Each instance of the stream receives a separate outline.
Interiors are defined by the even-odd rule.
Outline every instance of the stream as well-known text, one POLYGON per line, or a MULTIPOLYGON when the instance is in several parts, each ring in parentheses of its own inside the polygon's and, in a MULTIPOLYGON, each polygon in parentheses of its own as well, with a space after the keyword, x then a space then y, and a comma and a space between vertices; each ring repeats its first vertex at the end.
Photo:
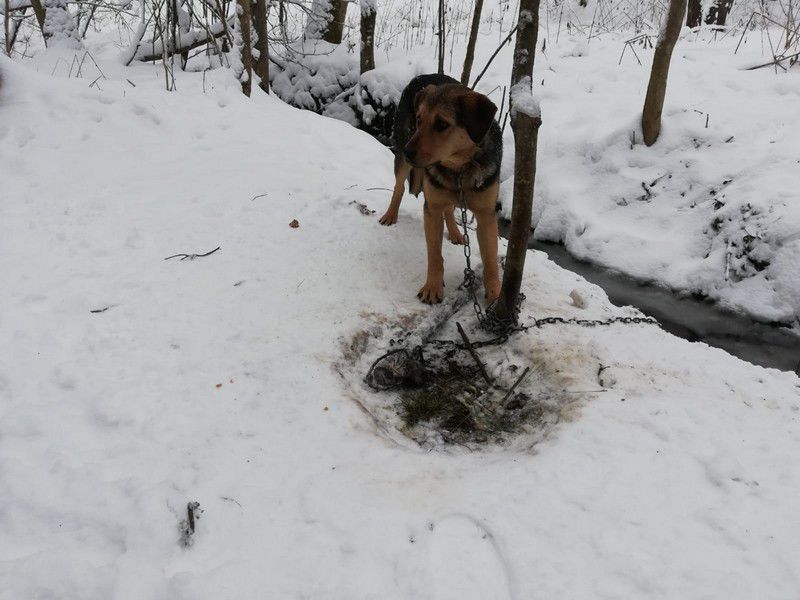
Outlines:
MULTIPOLYGON (((613 304, 620 306, 634 306, 648 316, 656 318, 664 330, 693 342, 702 342, 721 349, 750 363, 800 374, 800 335, 787 328, 757 322, 747 316, 727 310, 709 301, 687 296, 681 296, 668 289, 639 281, 625 275, 575 258, 560 244, 537 241, 531 238, 529 248, 545 252, 558 266, 576 273, 604 290, 613 304)), ((501 236, 506 237, 509 224, 503 220, 499 221, 501 236)))

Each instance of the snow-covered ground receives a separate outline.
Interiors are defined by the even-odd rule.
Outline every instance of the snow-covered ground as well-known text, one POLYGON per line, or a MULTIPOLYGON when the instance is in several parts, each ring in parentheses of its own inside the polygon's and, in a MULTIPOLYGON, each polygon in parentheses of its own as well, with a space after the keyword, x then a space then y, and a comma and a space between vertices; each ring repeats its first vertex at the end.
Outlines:
MULTIPOLYGON (((25 67, 0 58, 5 81, 0 94, 0 269, 4 283, 0 304, 0 599, 20 599, 481 598, 794 598, 800 588, 800 522, 797 518, 800 378, 741 362, 721 351, 683 341, 645 324, 592 329, 552 325, 517 336, 504 348, 482 353, 490 368, 501 373, 509 361, 534 366, 524 390, 552 408, 553 419, 502 446, 474 452, 456 447, 418 447, 402 434, 391 393, 374 394, 361 382, 365 365, 381 351, 398 326, 429 314, 415 296, 425 270, 420 202, 407 198, 396 227, 382 228, 355 203, 382 212, 392 180, 390 152, 368 136, 341 122, 294 109, 258 93, 248 101, 227 72, 182 76, 176 93, 165 93, 159 68, 101 63, 108 80, 53 80, 53 55, 25 67), (202 512, 190 548, 178 544, 188 501, 199 501, 202 512), (201 253, 221 249, 194 261, 163 260, 177 252, 201 253)), ((534 253, 530 255, 523 320, 553 315, 590 318, 636 314, 610 305, 602 291, 534 253), (587 303, 579 310, 569 296, 574 289, 587 303)), ((590 179, 569 170, 587 167, 550 137, 542 143, 540 189, 546 203, 538 231, 556 230, 547 211, 574 214, 579 199, 555 208, 559 186, 576 185, 575 199, 590 179)), ((597 102, 610 137, 589 136, 585 156, 596 156, 603 186, 623 153, 596 150, 625 136, 636 97, 611 105, 597 102)), ((685 113, 665 128, 665 144, 676 144, 674 162, 691 151, 676 142, 696 114, 685 113)), ((446 288, 452 294, 461 275, 461 249, 447 245, 446 288)), ((724 143, 722 106, 702 139, 724 143)), ((610 200, 595 204, 596 229, 611 228, 610 200)), ((628 205, 639 231, 647 221, 636 212, 668 200, 666 192, 649 203, 628 205)), ((557 101, 543 93, 545 123, 558 123, 557 101)), ((589 71, 574 84, 599 89, 603 74, 589 71)), ((787 144, 792 122, 773 127, 777 143, 787 144)), ((747 177, 730 184, 757 186, 756 171, 745 166, 747 177)), ((575 131, 560 127, 564 139, 579 138, 580 118, 573 116, 575 131)), ((560 58, 559 77, 583 59, 560 58)), ((576 249, 594 233, 566 236, 576 249)), ((649 162, 654 150, 629 151, 649 162)), ((732 131, 738 140, 755 124, 732 131)), ((456 318, 471 324, 468 310, 456 318)))

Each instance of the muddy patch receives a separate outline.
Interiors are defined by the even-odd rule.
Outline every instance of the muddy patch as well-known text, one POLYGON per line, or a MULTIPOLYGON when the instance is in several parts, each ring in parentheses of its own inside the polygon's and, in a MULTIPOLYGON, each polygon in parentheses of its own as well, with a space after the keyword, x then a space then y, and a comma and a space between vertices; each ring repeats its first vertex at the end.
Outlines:
POLYGON ((432 311, 394 320, 378 315, 370 315, 364 328, 341 342, 342 353, 336 368, 350 388, 350 395, 372 419, 379 431, 399 443, 428 449, 458 446, 472 449, 489 448, 530 448, 543 439, 560 423, 575 418, 585 400, 603 391, 597 379, 598 361, 587 348, 568 338, 543 340, 540 330, 516 333, 503 344, 488 343, 491 337, 471 326, 469 310, 465 309, 446 319, 432 311), (455 322, 462 322, 475 352, 470 352, 456 329, 455 322))

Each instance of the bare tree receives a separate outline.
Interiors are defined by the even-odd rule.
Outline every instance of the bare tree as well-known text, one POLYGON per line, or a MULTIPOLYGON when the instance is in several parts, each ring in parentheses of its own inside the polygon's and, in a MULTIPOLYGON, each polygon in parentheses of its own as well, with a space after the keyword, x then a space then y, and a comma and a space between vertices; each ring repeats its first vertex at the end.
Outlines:
MULTIPOLYGON (((33 9, 38 25, 44 36, 44 28, 46 15, 45 10, 40 0, 31 0, 31 5, 33 9)), ((45 41, 46 44, 46 38, 45 41)))
POLYGON ((269 92, 269 52, 267 27, 268 9, 267 0, 255 0, 255 9, 253 17, 253 26, 256 36, 254 47, 257 55, 254 62, 254 71, 259 78, 259 87, 268 94, 269 92))
POLYGON ((238 56, 239 60, 235 67, 239 79, 241 83, 243 93, 250 97, 252 81, 252 67, 253 63, 252 54, 251 27, 251 0, 237 0, 236 8, 237 14, 234 27, 234 51, 238 56))
POLYGON ((445 31, 445 0, 439 0, 438 4, 437 29, 438 43, 437 54, 438 60, 437 71, 440 75, 444 73, 444 63, 446 42, 445 31))
POLYGON ((483 4, 483 0, 475 0, 474 12, 471 27, 461 78, 462 85, 468 85, 474 58, 474 53, 477 37, 479 30, 480 20, 483 4))
POLYGON ((8 56, 11 56, 12 44, 11 34, 12 36, 11 25, 12 21, 11 17, 10 4, 9 0, 4 0, 4 37, 5 51, 8 56))
POLYGON ((495 316, 504 321, 516 321, 518 304, 531 226, 533 195, 535 178, 538 131, 541 124, 541 117, 538 106, 532 94, 532 79, 538 31, 539 0, 520 0, 520 9, 511 79, 510 106, 512 131, 514 135, 515 153, 512 216, 501 293, 494 310, 495 316))
POLYGON ((706 24, 709 25, 724 26, 728 15, 732 7, 733 0, 714 0, 710 6, 706 18, 706 24))
POLYGON ((361 12, 360 25, 360 36, 361 40, 360 57, 360 70, 361 74, 366 72, 375 68, 374 49, 374 36, 377 12, 377 0, 361 0, 360 5, 361 12))
POLYGON ((688 0, 688 7, 686 21, 686 25, 691 28, 699 27, 702 23, 702 18, 703 12, 701 0, 688 0))
POLYGON ((649 146, 655 143, 660 133, 661 127, 661 119, 665 96, 670 63, 673 50, 679 36, 687 6, 687 0, 670 0, 666 21, 656 45, 642 116, 642 131, 645 144, 649 146))
POLYGON ((321 39, 330 43, 337 44, 342 42, 344 24, 348 2, 344 0, 313 0, 308 16, 308 21, 305 32, 305 37, 312 40, 321 39))
POLYGON ((78 48, 82 46, 78 30, 73 17, 68 8, 66 0, 44 0, 43 4, 44 14, 44 22, 42 25, 42 31, 45 41, 48 46, 60 46, 78 48))

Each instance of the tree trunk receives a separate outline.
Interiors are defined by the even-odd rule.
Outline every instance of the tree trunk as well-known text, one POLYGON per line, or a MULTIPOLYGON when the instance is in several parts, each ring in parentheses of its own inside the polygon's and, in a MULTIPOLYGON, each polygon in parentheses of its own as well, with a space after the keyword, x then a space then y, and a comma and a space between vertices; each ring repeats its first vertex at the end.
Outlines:
POLYGON ((252 67, 253 63, 252 56, 251 23, 251 10, 250 6, 251 0, 237 0, 237 18, 235 21, 234 41, 235 45, 234 51, 239 54, 240 63, 237 74, 241 84, 243 93, 249 97, 251 92, 252 74, 252 67))
POLYGON ((40 29, 44 36, 45 9, 42 5, 40 0, 31 0, 31 5, 33 9, 36 19, 40 29))
POLYGON ((306 39, 320 39, 333 44, 339 44, 342 40, 344 22, 348 3, 344 0, 314 0, 309 12, 305 35, 306 39))
POLYGON ((332 18, 329 23, 327 30, 323 36, 324 41, 334 44, 340 44, 342 40, 348 2, 344 0, 331 0, 332 4, 332 18))
POLYGON ((474 58, 474 53, 480 22, 480 18, 482 10, 483 0, 475 0, 474 12, 471 27, 461 78, 461 84, 468 86, 474 58))
POLYGON ((254 46, 257 51, 258 55, 254 63, 254 70, 259 79, 259 86, 264 92, 269 93, 269 51, 267 30, 268 26, 267 20, 268 14, 267 0, 255 0, 254 25, 254 29, 257 37, 254 46))
POLYGON ((440 75, 444 73, 445 41, 445 0, 439 0, 438 5, 438 47, 437 55, 438 62, 437 67, 437 71, 440 75))
POLYGON ((517 309, 527 251, 531 225, 538 131, 541 124, 541 118, 532 95, 532 78, 538 31, 539 0, 520 0, 520 11, 512 71, 510 101, 511 125, 514 136, 515 152, 512 216, 501 293, 493 312, 500 320, 517 320, 517 309))
POLYGON ((650 146, 655 143, 660 133, 662 112, 664 103, 668 75, 672 52, 678 39, 683 22, 688 0, 670 0, 666 23, 660 35, 655 49, 652 67, 642 115, 642 129, 645 145, 650 146))
POLYGON ((32 0, 31 4, 40 27, 46 46, 60 46, 70 48, 78 48, 82 47, 74 19, 68 8, 66 0, 44 0, 43 4, 40 0, 32 0))
POLYGON ((706 24, 709 25, 724 26, 728 15, 732 7, 733 0, 714 0, 709 9, 709 11, 706 17, 706 24))
POLYGON ((11 25, 12 21, 10 8, 10 4, 9 0, 5 0, 4 4, 5 8, 4 17, 4 39, 5 51, 7 56, 11 56, 12 41, 11 40, 11 25))
POLYGON ((361 0, 360 36, 361 40, 360 59, 360 73, 362 74, 375 68, 374 49, 374 36, 377 12, 376 8, 376 0, 361 0))
POLYGON ((702 5, 701 0, 688 0, 688 7, 686 21, 686 25, 691 28, 699 27, 702 23, 702 5))

